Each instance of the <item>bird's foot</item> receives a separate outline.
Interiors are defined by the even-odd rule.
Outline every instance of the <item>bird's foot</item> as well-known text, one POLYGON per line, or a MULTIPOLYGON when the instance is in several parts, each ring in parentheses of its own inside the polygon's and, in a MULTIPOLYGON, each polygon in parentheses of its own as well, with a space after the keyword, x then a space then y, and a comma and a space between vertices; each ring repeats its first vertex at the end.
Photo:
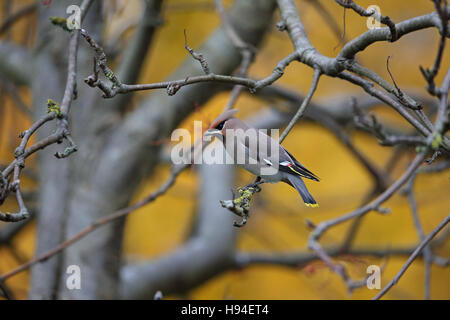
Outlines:
POLYGON ((246 224, 247 220, 248 214, 244 214, 242 215, 242 219, 243 220, 239 221, 234 220, 233 222, 233 226, 238 227, 242 227, 246 224))
POLYGON ((259 180, 254 183, 238 189, 237 191, 237 195, 232 191, 233 196, 233 200, 221 200, 220 202, 223 207, 229 210, 238 216, 243 219, 239 221, 234 221, 233 224, 236 227, 243 227, 246 223, 249 216, 250 204, 251 199, 255 193, 256 193, 262 190, 258 185, 264 182, 259 180))
POLYGON ((255 192, 259 192, 261 191, 261 187, 259 185, 265 182, 261 177, 258 177, 255 182, 251 183, 241 189, 248 189, 253 188, 257 191, 255 192))

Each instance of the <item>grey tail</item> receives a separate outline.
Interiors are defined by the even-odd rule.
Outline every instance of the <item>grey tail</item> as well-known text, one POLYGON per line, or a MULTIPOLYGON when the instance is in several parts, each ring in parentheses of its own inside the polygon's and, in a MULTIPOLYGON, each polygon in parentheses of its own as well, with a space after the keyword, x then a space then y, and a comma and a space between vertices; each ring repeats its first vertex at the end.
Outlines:
POLYGON ((285 182, 292 186, 298 191, 302 198, 306 206, 311 207, 318 207, 318 204, 309 192, 305 184, 301 178, 297 176, 291 175, 287 175, 286 178, 285 182))

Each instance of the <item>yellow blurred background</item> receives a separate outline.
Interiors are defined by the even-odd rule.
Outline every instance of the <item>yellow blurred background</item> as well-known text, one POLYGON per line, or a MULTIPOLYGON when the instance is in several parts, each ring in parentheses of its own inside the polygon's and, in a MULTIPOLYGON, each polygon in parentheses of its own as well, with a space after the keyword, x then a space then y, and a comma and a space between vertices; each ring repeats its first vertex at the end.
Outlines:
MULTIPOLYGON (((299 123, 282 144, 303 164, 321 178, 321 183, 307 183, 309 189, 320 204, 318 209, 307 209, 294 189, 282 184, 266 185, 253 201, 251 216, 246 226, 238 230, 238 249, 251 252, 292 252, 307 251, 306 244, 310 230, 305 219, 317 223, 344 214, 358 207, 373 187, 373 180, 361 165, 331 133, 318 125, 310 123, 299 123)), ((378 292, 364 287, 349 295, 341 279, 318 260, 306 267, 297 269, 278 266, 254 266, 238 271, 230 271, 212 279, 183 296, 173 296, 169 298, 214 299, 370 299, 378 292)), ((124 243, 125 256, 132 260, 156 258, 177 248, 186 240, 194 219, 199 182, 194 170, 187 170, 179 178, 176 184, 161 198, 130 215, 127 221, 124 243)), ((164 22, 158 31, 144 67, 139 83, 158 82, 164 80, 189 55, 184 48, 183 28, 188 30, 190 46, 194 48, 200 45, 220 23, 211 1, 170 0, 165 3, 164 22)), ((434 61, 439 39, 437 29, 427 29, 404 37, 394 43, 376 43, 358 56, 359 62, 390 81, 386 66, 386 57, 391 55, 390 68, 400 88, 414 88, 426 95, 425 83, 418 66, 430 67, 434 61)), ((370 247, 382 249, 414 247, 419 241, 406 198, 398 193, 382 206, 391 208, 391 213, 385 216, 371 211, 364 219, 355 240, 355 247, 370 247)), ((419 175, 415 187, 421 222, 427 234, 450 212, 450 175, 448 170, 437 174, 419 175)), ((296 1, 297 8, 313 45, 324 55, 335 57, 339 51, 339 40, 309 1, 296 1)), ((275 27, 278 17, 278 13, 249 73, 252 78, 261 78, 270 74, 277 62, 291 52, 292 46, 286 33, 279 32, 275 27)), ((28 118, 16 111, 13 100, 3 97, 0 117, 0 164, 9 163, 13 158, 13 151, 19 143, 18 133, 26 129, 30 123, 28 118)), ((0 247, 0 275, 32 257, 35 244, 35 226, 32 222, 14 238, 12 243, 16 257, 7 246, 0 247)), ((382 286, 389 282, 406 260, 406 256, 378 258, 360 256, 335 258, 348 267, 352 277, 359 279, 365 277, 367 265, 374 264, 383 266, 382 286)), ((386 295, 386 299, 424 299, 424 264, 422 259, 418 259, 394 288, 386 295)), ((433 11, 432 2, 420 0, 400 1, 361 1, 356 2, 364 7, 375 4, 396 22, 433 11)), ((374 137, 359 133, 352 133, 353 143, 377 165, 384 168, 393 149, 379 145, 374 137)), ((308 90, 312 77, 312 69, 299 63, 292 63, 277 83, 303 94, 308 90)), ((338 79, 322 77, 313 101, 344 95, 352 96, 363 93, 358 88, 338 79)), ((115 1, 123 10, 111 17, 105 36, 110 38, 122 24, 135 22, 141 13, 140 0, 115 1)), ((450 268, 432 266, 431 299, 450 299, 450 268)), ((226 91, 212 99, 200 111, 193 114, 183 123, 183 127, 191 129, 193 120, 211 121, 220 113, 228 98, 226 91)), ((30 15, 15 25, 11 36, 18 43, 32 46, 35 15, 30 15), (24 39, 25 29, 31 29, 29 38, 24 39)), ((159 186, 168 177, 169 165, 159 165, 154 175, 142 184, 133 200, 137 201, 159 186)), ((239 117, 243 119, 269 106, 247 93, 238 100, 239 117)), ((346 17, 346 38, 351 39, 367 30, 365 19, 347 10, 346 17)), ((26 299, 30 274, 24 272, 7 281, 17 298, 26 299)), ((320 242, 325 246, 335 244, 344 238, 350 222, 328 230, 320 242)), ((386 106, 381 105, 374 109, 380 119, 397 126, 407 128, 408 124, 386 106)), ((414 149, 396 162, 392 175, 392 181, 400 175, 413 157, 414 149)), ((343 9, 331 1, 320 1, 342 27, 343 9)), ((246 185, 253 178, 240 168, 236 186, 246 185)), ((449 64, 448 49, 436 82, 440 84, 449 64)), ((28 106, 33 98, 27 88, 20 88, 20 93, 28 106)), ((8 200, 1 208, 2 212, 15 210, 15 200, 8 200)), ((435 253, 450 258, 449 241, 435 253)), ((30 178, 25 183, 25 189, 32 190, 38 187, 30 178)), ((27 159, 27 167, 36 171, 35 158, 27 159)), ((31 1, 14 1, 13 8, 18 9, 31 1)), ((139 92, 136 101, 147 93, 139 92)), ((225 1, 227 7, 233 2, 225 1)))

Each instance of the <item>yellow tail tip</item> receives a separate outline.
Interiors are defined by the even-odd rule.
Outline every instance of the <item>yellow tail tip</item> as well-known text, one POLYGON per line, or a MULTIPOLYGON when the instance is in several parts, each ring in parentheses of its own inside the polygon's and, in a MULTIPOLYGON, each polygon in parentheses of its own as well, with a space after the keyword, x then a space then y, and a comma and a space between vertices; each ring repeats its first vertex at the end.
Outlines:
POLYGON ((314 204, 306 203, 304 204, 308 207, 316 208, 320 206, 318 204, 314 204))

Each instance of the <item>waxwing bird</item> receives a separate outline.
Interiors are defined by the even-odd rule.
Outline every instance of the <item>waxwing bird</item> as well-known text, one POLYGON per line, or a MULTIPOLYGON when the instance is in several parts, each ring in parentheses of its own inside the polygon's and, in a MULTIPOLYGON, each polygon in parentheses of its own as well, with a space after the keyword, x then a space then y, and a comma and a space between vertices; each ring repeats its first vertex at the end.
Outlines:
POLYGON ((238 110, 234 109, 226 111, 217 117, 212 123, 209 129, 205 132, 204 136, 216 136, 221 140, 227 152, 233 159, 235 164, 240 165, 248 171, 263 179, 256 184, 265 182, 274 183, 282 181, 296 189, 301 196, 306 206, 313 207, 318 207, 318 204, 309 192, 302 178, 310 179, 319 182, 319 178, 301 164, 286 150, 276 141, 262 131, 248 126, 248 125, 234 116, 238 110), (237 157, 244 154, 245 162, 237 157))

